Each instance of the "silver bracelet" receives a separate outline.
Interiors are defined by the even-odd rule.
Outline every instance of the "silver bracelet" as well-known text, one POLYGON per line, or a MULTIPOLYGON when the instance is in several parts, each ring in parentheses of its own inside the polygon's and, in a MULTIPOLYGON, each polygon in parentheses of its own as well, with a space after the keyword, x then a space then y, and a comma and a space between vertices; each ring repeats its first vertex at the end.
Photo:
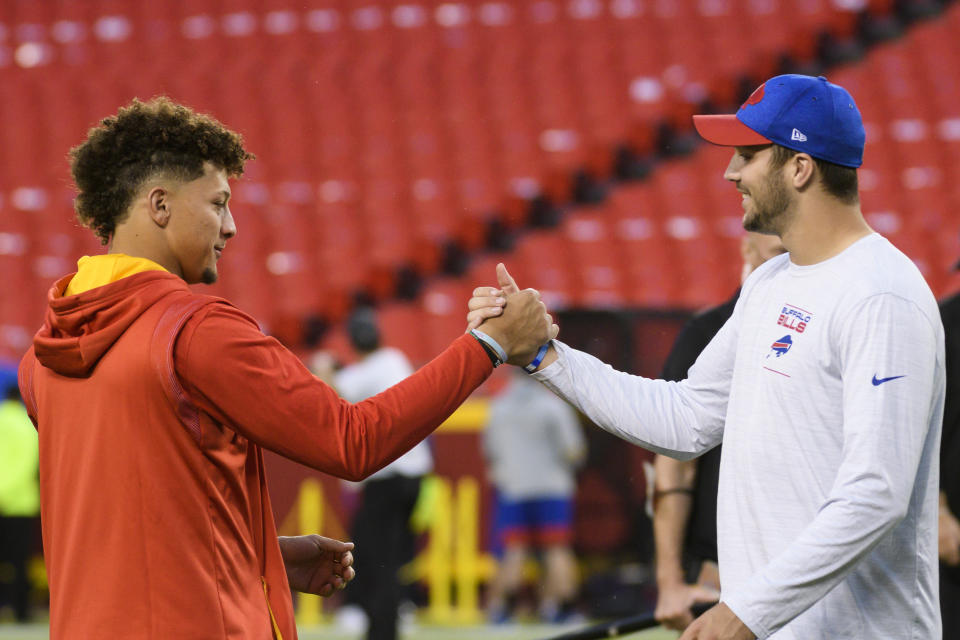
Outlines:
POLYGON ((499 359, 501 364, 507 362, 507 355, 505 351, 497 341, 483 332, 476 329, 469 331, 473 336, 491 348, 496 354, 499 359))

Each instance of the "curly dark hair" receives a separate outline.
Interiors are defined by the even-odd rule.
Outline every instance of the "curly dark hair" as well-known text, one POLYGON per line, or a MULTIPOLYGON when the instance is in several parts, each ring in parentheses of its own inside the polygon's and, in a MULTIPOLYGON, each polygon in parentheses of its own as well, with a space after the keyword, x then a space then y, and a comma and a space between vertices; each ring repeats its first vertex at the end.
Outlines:
POLYGON ((136 99, 89 131, 86 141, 70 150, 71 171, 78 191, 74 203, 77 216, 82 225, 93 230, 104 245, 108 243, 117 225, 126 216, 137 191, 147 179, 158 174, 165 174, 187 181, 196 179, 204 175, 204 163, 208 162, 233 177, 242 175, 245 162, 255 157, 244 149, 242 136, 226 128, 212 117, 198 113, 163 96, 158 96, 145 103, 136 99))

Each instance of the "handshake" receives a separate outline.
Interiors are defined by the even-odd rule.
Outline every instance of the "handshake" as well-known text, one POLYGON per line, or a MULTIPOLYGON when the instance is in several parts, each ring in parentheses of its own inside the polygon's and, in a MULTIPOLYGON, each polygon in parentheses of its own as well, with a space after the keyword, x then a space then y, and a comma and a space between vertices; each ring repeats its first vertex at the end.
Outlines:
MULTIPOLYGON (((541 347, 557 336, 559 330, 540 298, 540 293, 533 289, 520 290, 502 263, 497 265, 497 277, 499 288, 489 287, 476 287, 468 304, 467 331, 477 329, 495 340, 507 354, 506 362, 520 366, 527 366, 537 357, 541 347)), ((556 359, 554 351, 551 347, 538 364, 541 369, 556 359)))

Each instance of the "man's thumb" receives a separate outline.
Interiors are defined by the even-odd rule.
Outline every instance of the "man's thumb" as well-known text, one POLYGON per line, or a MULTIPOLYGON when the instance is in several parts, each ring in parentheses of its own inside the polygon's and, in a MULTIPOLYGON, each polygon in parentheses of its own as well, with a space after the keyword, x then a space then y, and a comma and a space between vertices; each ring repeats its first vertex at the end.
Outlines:
POLYGON ((342 553, 354 549, 354 543, 341 541, 336 539, 326 537, 316 534, 312 534, 309 538, 313 545, 315 550, 337 553, 342 553))
POLYGON ((507 270, 503 263, 497 263, 496 270, 498 283, 505 296, 507 295, 520 292, 519 288, 514 280, 507 270))

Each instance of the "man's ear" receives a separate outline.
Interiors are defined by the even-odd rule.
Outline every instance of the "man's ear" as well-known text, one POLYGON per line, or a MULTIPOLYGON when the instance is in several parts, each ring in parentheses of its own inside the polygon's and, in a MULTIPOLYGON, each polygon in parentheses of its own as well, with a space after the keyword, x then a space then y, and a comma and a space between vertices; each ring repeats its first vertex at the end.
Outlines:
POLYGON ((802 191, 812 184, 816 170, 815 162, 813 158, 805 153, 798 153, 791 158, 791 174, 789 177, 794 187, 798 190, 802 191))
POLYGON ((170 195, 167 190, 159 186, 152 187, 147 195, 148 210, 151 218, 159 227, 164 228, 168 224, 170 216, 169 203, 170 195))

